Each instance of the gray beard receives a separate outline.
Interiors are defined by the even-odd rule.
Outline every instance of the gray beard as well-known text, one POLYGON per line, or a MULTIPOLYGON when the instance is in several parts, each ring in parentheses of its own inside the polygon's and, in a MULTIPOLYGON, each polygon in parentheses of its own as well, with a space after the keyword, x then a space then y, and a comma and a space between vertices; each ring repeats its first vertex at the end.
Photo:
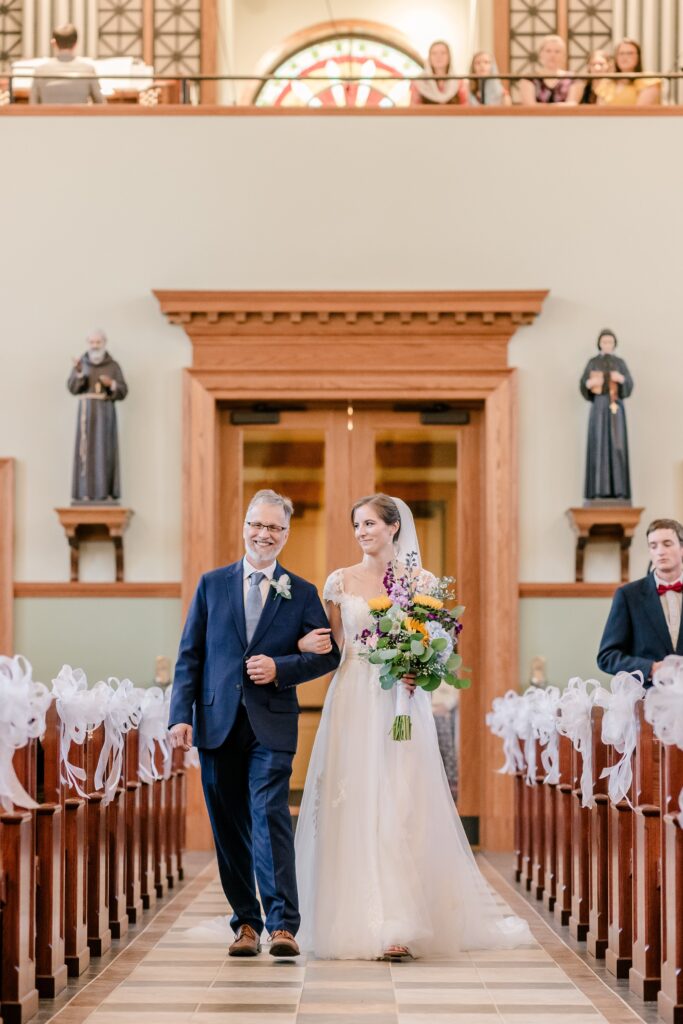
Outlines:
POLYGON ((105 360, 106 354, 106 350, 88 350, 88 358, 91 364, 98 366, 105 360))

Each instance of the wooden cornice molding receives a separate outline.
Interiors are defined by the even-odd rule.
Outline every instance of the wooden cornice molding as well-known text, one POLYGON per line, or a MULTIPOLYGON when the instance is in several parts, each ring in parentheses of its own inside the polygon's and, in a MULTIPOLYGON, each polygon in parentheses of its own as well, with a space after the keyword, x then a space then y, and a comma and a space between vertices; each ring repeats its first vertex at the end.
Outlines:
POLYGON ((230 333, 286 334, 315 332, 317 336, 362 333, 395 335, 412 333, 417 329, 426 335, 457 334, 511 335, 518 326, 531 323, 540 311, 548 291, 378 292, 240 292, 154 290, 154 294, 169 322, 181 325, 190 333, 197 329, 206 334, 216 327, 221 334, 230 333))
POLYGON ((14 584, 14 597, 18 599, 25 598, 83 598, 87 597, 108 598, 152 598, 179 599, 181 595, 181 584, 177 582, 54 582, 27 582, 19 581, 14 584))

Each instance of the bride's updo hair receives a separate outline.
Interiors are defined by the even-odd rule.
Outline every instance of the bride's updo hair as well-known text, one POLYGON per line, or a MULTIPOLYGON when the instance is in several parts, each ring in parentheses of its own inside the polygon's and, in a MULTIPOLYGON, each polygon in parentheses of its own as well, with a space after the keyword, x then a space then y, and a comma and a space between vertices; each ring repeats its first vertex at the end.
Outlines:
POLYGON ((362 506, 369 505, 373 507, 383 522, 388 525, 398 524, 398 529, 394 535, 393 540, 395 543, 399 536, 401 527, 401 521, 398 508, 393 498, 386 494, 380 492, 362 498, 354 503, 351 512, 351 522, 353 526, 356 511, 362 506))

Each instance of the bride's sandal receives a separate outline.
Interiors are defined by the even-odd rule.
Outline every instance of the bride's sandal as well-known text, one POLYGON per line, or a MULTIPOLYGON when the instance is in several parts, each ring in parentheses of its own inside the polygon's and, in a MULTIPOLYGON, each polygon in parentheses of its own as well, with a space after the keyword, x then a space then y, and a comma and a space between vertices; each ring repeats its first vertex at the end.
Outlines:
POLYGON ((407 946, 392 945, 387 947, 380 958, 383 961, 398 962, 412 961, 414 958, 407 946))

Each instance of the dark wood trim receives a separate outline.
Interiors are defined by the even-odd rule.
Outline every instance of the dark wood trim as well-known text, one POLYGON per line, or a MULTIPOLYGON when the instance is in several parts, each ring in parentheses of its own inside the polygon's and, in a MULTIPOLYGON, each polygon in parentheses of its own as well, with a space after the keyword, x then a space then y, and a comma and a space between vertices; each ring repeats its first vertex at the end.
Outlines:
POLYGON ((15 470, 13 458, 0 459, 0 654, 7 656, 13 654, 13 586, 14 564, 14 515, 15 493, 15 470))
POLYGON ((528 583, 519 583, 519 598, 591 598, 612 597, 618 587, 623 585, 617 582, 613 583, 541 583, 532 582, 528 583))
POLYGON ((33 598, 38 597, 61 598, 103 597, 112 598, 181 598, 181 584, 177 582, 139 583, 122 582, 116 583, 76 582, 72 583, 52 582, 15 582, 13 588, 14 598, 33 598))

